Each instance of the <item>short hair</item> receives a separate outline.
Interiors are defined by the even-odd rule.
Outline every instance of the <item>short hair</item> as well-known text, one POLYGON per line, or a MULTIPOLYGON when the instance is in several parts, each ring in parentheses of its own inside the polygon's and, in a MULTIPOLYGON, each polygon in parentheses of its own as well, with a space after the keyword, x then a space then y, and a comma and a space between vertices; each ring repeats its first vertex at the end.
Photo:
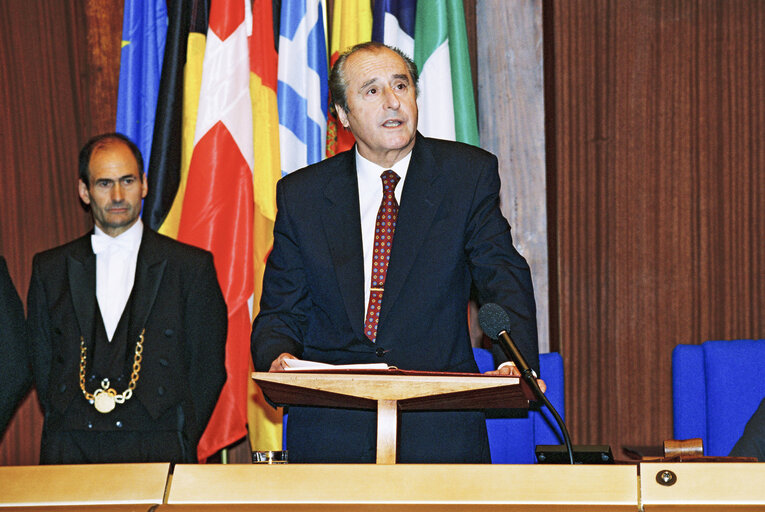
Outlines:
POLYGON ((341 54, 333 66, 329 78, 329 86, 332 100, 331 104, 333 109, 336 104, 340 106, 344 111, 348 112, 347 95, 346 96, 347 84, 345 77, 345 63, 348 57, 357 52, 364 51, 378 51, 383 49, 387 49, 394 52, 402 58, 406 65, 408 72, 414 83, 416 95, 419 96, 419 88, 418 84, 419 76, 417 67, 413 60, 398 48, 389 46, 379 42, 374 41, 370 41, 355 45, 341 54))
POLYGON ((144 164, 141 152, 137 145, 126 136, 120 133, 112 132, 95 136, 88 140, 79 152, 79 179, 88 186, 89 182, 89 165, 92 154, 97 150, 116 142, 125 144, 131 151, 137 163, 140 177, 143 182, 144 171, 143 170, 144 164))

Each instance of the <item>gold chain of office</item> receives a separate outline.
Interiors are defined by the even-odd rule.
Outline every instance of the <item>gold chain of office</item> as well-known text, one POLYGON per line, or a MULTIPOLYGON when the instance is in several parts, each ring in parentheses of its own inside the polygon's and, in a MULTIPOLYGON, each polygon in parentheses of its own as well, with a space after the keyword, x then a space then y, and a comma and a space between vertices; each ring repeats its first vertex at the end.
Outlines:
POLYGON ((108 378, 104 378, 101 382, 101 389, 97 389, 94 393, 88 393, 85 387, 85 381, 87 354, 84 338, 81 335, 81 350, 79 370, 79 384, 85 399, 92 404, 98 412, 106 414, 112 411, 116 406, 116 404, 121 404, 130 399, 136 386, 140 375, 145 328, 141 331, 136 345, 131 377, 127 388, 123 392, 118 394, 114 389, 110 387, 110 382, 108 378))

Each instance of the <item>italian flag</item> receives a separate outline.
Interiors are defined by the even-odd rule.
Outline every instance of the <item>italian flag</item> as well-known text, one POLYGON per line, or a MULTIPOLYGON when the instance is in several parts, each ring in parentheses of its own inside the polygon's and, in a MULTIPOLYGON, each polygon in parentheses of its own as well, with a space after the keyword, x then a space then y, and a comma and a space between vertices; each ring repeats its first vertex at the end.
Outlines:
POLYGON ((466 31, 462 0, 429 0, 417 2, 415 28, 414 59, 420 73, 420 95, 418 99, 419 115, 419 131, 425 136, 463 142, 478 146, 479 140, 466 31))

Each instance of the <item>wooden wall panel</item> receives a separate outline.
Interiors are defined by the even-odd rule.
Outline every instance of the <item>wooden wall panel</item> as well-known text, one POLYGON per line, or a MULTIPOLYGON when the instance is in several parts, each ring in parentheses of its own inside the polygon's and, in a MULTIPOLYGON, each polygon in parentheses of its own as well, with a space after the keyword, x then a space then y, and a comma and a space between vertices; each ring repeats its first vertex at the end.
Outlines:
POLYGON ((549 288, 545 153, 545 115, 543 69, 542 0, 520 0, 509 2, 502 0, 480 0, 477 5, 477 20, 480 25, 477 40, 479 126, 482 147, 497 155, 502 185, 500 196, 502 210, 511 225, 515 247, 527 260, 531 268, 537 307, 537 318, 540 351, 550 351, 549 336, 549 288))
MULTIPOLYGON (((90 216, 81 208, 77 194, 77 155, 80 147, 91 135, 114 128, 121 33, 122 3, 110 0, 66 1, 24 0, 3 0, 0 4, 0 61, 3 78, 0 82, 0 101, 3 111, 0 122, 0 251, 7 259, 11 275, 25 303, 33 254, 71 240, 91 228, 90 216)), ((36 397, 33 391, 20 407, 0 443, 0 464, 37 464, 42 421, 36 397)))
POLYGON ((700 343, 708 339, 765 338, 765 254, 764 151, 761 137, 765 126, 765 10, 758 1, 551 0, 545 3, 545 36, 548 40, 548 97, 549 171, 555 215, 550 224, 554 242, 558 345, 566 362, 567 416, 575 442, 609 442, 618 452, 623 444, 658 445, 671 435, 671 351, 677 343, 700 343))

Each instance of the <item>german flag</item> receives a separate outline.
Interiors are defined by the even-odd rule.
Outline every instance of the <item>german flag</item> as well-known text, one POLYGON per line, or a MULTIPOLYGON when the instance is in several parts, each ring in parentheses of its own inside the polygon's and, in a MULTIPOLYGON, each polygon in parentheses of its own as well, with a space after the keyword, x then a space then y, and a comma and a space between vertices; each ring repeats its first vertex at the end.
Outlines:
POLYGON ((168 16, 169 20, 153 136, 152 149, 149 161, 148 187, 149 191, 143 206, 142 219, 147 226, 173 238, 177 238, 178 227, 187 178, 197 112, 208 21, 209 7, 207 0, 171 0, 168 4, 168 16))

